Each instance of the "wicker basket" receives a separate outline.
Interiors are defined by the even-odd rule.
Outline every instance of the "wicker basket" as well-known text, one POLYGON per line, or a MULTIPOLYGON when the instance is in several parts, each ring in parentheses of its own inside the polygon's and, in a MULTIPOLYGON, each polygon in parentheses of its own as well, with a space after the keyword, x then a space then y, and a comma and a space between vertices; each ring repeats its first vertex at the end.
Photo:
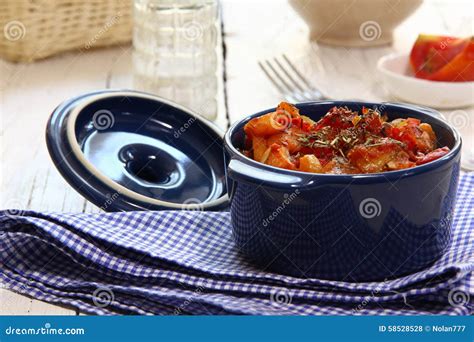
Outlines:
POLYGON ((131 40, 132 26, 132 0, 0 0, 0 27, 3 31, 0 37, 0 57, 16 62, 29 62, 40 59, 73 49, 84 51, 94 48, 124 43, 131 40))

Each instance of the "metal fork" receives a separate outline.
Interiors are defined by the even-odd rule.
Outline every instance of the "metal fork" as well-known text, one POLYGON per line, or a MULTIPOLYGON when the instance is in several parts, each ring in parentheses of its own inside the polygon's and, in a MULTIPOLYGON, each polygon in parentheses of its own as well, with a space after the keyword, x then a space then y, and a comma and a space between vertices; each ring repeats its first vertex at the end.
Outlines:
POLYGON ((309 82, 297 69, 284 53, 281 59, 275 58, 272 60, 259 61, 258 64, 267 77, 285 98, 288 102, 299 102, 330 99, 309 82))

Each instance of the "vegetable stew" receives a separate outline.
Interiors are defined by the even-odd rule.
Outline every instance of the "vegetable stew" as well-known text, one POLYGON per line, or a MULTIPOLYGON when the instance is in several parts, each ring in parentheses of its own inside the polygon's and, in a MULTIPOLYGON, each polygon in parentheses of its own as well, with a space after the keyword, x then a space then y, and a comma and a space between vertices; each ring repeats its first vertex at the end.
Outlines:
POLYGON ((414 118, 387 120, 386 116, 374 109, 362 108, 361 112, 353 111, 345 107, 333 107, 317 122, 299 113, 297 107, 282 101, 275 111, 252 119, 243 127, 246 134, 245 148, 242 152, 247 156, 259 162, 280 168, 315 173, 338 174, 355 174, 374 173, 404 169, 427 163, 441 157, 450 151, 448 147, 438 147, 435 133, 430 125, 414 118))

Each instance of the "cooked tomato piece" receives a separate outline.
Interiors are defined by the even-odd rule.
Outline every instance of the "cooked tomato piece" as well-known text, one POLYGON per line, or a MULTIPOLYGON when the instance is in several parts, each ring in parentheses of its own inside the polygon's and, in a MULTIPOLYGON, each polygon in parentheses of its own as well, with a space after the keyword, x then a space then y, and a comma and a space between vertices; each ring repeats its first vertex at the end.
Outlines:
POLYGON ((358 125, 360 125, 366 130, 369 132, 376 134, 380 133, 382 129, 382 126, 383 122, 380 114, 378 111, 370 109, 364 107, 362 110, 362 114, 361 120, 357 120, 358 125))
POLYGON ((320 129, 324 127, 330 127, 338 129, 342 129, 352 127, 353 125, 352 121, 354 117, 358 115, 357 112, 352 111, 345 107, 334 107, 329 110, 327 114, 318 121, 316 125, 316 130, 320 129))
POLYGON ((309 118, 309 117, 302 115, 301 114, 302 123, 301 127, 303 131, 308 132, 312 130, 316 125, 316 122, 309 118))
POLYGON ((412 118, 406 119, 396 119, 391 122, 392 128, 390 129, 386 129, 387 126, 384 127, 384 132, 390 137, 406 144, 406 148, 411 152, 415 154, 419 152, 425 153, 434 149, 436 142, 436 138, 430 125, 425 123, 421 126, 420 120, 412 118))
POLYGON ((330 160, 336 155, 336 151, 330 147, 326 147, 320 146, 322 147, 315 147, 311 149, 311 153, 315 155, 320 161, 323 164, 325 164, 330 160))
POLYGON ((450 150, 448 147, 442 147, 430 152, 425 155, 419 156, 417 161, 416 162, 417 165, 420 165, 425 164, 434 160, 438 159, 447 154, 450 150))

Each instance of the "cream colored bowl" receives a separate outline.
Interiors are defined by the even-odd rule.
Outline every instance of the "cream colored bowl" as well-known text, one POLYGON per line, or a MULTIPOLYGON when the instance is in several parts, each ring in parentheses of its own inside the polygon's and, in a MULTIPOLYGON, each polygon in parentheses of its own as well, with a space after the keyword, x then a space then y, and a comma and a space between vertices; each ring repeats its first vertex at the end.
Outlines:
POLYGON ((400 0, 396 1, 376 0, 288 0, 298 14, 302 17, 309 27, 311 39, 323 43, 341 46, 372 46, 388 44, 392 42, 393 30, 420 6, 423 0, 400 0))

